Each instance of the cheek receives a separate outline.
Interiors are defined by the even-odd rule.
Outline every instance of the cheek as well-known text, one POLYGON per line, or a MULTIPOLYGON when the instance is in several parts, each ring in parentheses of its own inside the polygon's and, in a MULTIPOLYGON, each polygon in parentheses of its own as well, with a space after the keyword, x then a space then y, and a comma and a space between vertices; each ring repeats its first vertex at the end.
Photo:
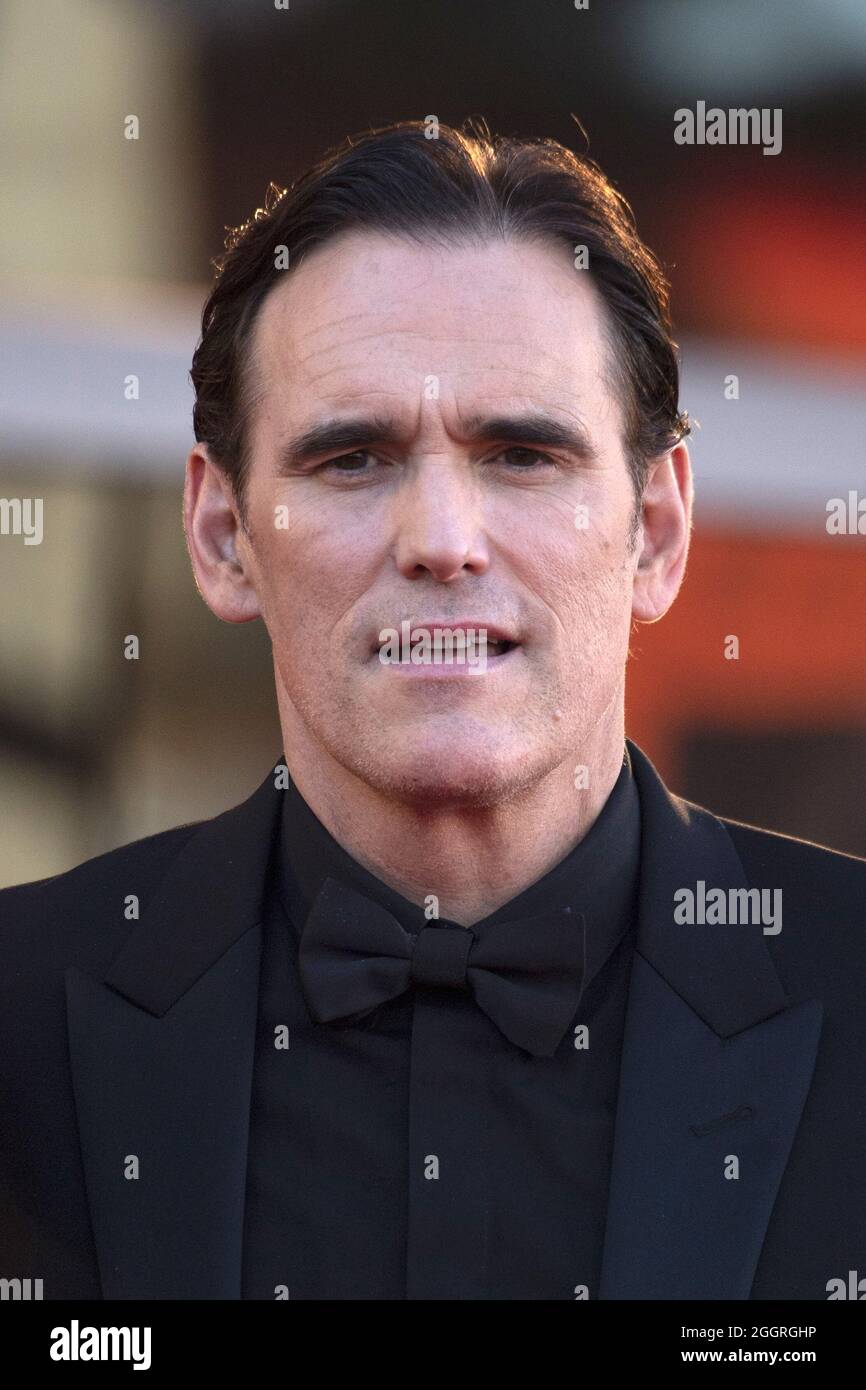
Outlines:
POLYGON ((266 597, 265 620, 279 663, 313 672, 340 666, 340 653, 346 650, 352 617, 371 584, 374 571, 371 556, 364 554, 355 536, 349 544, 340 530, 320 522, 313 526, 301 526, 297 520, 290 530, 276 531, 262 553, 260 565, 266 597))
POLYGON ((586 619, 594 613, 608 613, 630 599, 631 579, 627 564, 624 541, 600 530, 580 530, 573 528, 553 537, 536 534, 515 560, 515 571, 561 622, 566 632, 570 626, 568 614, 586 619))

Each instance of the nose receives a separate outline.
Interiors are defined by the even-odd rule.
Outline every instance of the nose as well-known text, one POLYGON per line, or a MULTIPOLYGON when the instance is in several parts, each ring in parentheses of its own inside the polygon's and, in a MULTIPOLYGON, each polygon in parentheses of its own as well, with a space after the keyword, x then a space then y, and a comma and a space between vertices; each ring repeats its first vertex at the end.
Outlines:
POLYGON ((482 525, 482 502, 480 486, 468 463, 439 454, 416 461, 406 472, 395 501, 396 562, 401 574, 414 579, 425 573, 444 583, 466 570, 481 575, 489 566, 489 555, 482 525))

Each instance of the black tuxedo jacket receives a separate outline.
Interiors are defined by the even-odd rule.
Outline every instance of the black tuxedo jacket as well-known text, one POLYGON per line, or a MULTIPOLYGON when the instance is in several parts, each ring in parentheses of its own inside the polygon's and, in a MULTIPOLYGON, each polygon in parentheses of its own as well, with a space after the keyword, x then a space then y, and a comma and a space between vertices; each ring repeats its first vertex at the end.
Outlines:
MULTIPOLYGON (((828 1281, 866 1275, 866 1030, 864 1020, 866 861, 718 817, 670 793, 645 755, 629 741, 643 818, 638 934, 626 1016, 601 1287, 605 1299, 826 1299, 828 1281), (777 936, 756 925, 675 925, 674 894, 702 880, 709 888, 781 888, 784 918, 777 936)), ((266 862, 279 821, 280 795, 271 773, 248 801, 214 819, 169 830, 98 857, 65 874, 0 892, 0 1277, 43 1279, 45 1298, 238 1299, 240 1292, 246 1164, 266 862), (149 1152, 149 1171, 137 1181, 117 1181, 127 1157, 149 1152), (141 902, 137 922, 123 915, 130 894, 141 902)))

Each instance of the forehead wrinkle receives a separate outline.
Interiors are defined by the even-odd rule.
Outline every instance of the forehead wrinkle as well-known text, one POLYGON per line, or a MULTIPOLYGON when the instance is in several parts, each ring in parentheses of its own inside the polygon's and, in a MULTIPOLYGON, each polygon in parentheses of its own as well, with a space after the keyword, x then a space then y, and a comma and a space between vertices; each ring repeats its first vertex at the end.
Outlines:
MULTIPOLYGON (((546 350, 539 345, 532 344, 533 357, 547 359, 558 369, 555 382, 551 375, 523 363, 501 362, 468 363, 462 366, 452 366, 432 372, 425 368, 436 367, 436 363, 427 363, 424 370, 409 364, 386 363, 380 370, 390 372, 417 372, 422 378, 431 375, 447 375, 457 382, 468 379, 478 380, 491 374, 512 373, 522 381, 534 381, 544 385, 561 387, 558 380, 565 368, 577 366, 577 362, 546 350)), ((351 355, 349 360, 335 363, 310 377, 308 387, 317 387, 336 374, 357 371, 358 363, 351 355)), ((321 349, 293 362, 292 369, 308 368, 315 357, 350 345, 336 344, 330 348, 321 349)), ((425 336, 425 342, 448 346, 454 344, 451 337, 432 339, 425 336)), ((489 338, 460 340, 466 342, 473 342, 486 349, 490 348, 489 338)), ((601 374, 602 368, 598 357, 594 357, 589 365, 595 367, 597 376, 601 374)), ((369 358, 364 357, 364 366, 370 370, 369 358)), ((366 335, 381 341, 382 334, 366 335)), ((369 393, 374 393, 378 387, 370 386, 369 393)))
MULTIPOLYGON (((342 338, 319 347, 312 347, 302 356, 295 355, 294 359, 298 365, 305 365, 319 356, 336 351, 358 347, 370 341, 384 342, 393 339, 410 339, 436 346, 471 345, 490 349, 490 334, 459 333, 455 332, 433 333, 422 327, 390 327, 385 331, 375 329, 349 338, 342 338)), ((534 352, 548 354, 542 346, 533 341, 528 344, 534 352)))
MULTIPOLYGON (((312 324, 308 331, 312 333, 320 333, 335 329, 343 330, 357 320, 372 320, 391 319, 399 312, 407 309, 411 313, 416 312, 419 306, 419 299, 406 296, 395 304, 393 301, 386 304, 366 304, 355 310, 346 309, 335 316, 327 316, 312 324)), ((288 318, 292 327, 297 317, 309 315, 309 308, 294 306, 290 303, 279 305, 278 313, 273 316, 275 330, 280 319, 288 318)), ((429 310, 431 306, 421 300, 421 307, 429 310)), ((331 298, 336 299, 338 295, 335 291, 331 298)))
MULTIPOLYGON (((558 369, 586 361, 587 352, 591 352, 591 360, 586 364, 602 370, 606 346, 603 338, 596 351, 583 332, 568 353, 559 345, 548 346, 553 329, 530 319, 531 334, 524 343, 514 341, 515 314, 502 314, 508 330, 498 345, 495 325, 479 334, 473 323, 467 323, 466 331, 462 332, 460 323, 443 333, 415 325, 383 328, 374 326, 380 319, 392 319, 393 310, 367 309, 304 330, 305 338, 300 342, 294 341, 291 332, 279 337, 276 342, 266 340, 262 344, 271 366, 307 370, 321 357, 345 351, 349 361, 336 363, 319 374, 318 381, 326 380, 334 372, 354 368, 355 351, 362 353, 371 340, 381 343, 408 340, 437 347, 458 345, 479 348, 489 353, 491 348, 531 355, 533 360, 549 361, 558 369), (348 338, 338 331, 347 324, 373 315, 374 327, 348 338), (313 341, 323 333, 334 333, 334 340, 318 345, 313 341)), ((546 380, 545 374, 523 363, 517 364, 507 361, 481 365, 469 364, 464 369, 448 367, 449 372, 479 373, 485 370, 513 370, 533 379, 546 380)), ((524 323, 528 316, 520 315, 524 323)))
POLYGON ((321 397, 321 401, 332 401, 337 402, 379 397, 401 401, 407 400, 405 393, 397 391, 391 391, 378 387, 364 389, 350 390, 337 393, 326 393, 321 397))
MULTIPOLYGON (((382 328, 379 324, 384 319, 390 326, 399 307, 392 304, 382 308, 372 306, 312 325, 304 324, 304 332, 307 339, 329 332, 337 332, 337 338, 323 347, 311 346, 302 358, 296 356, 301 344, 294 344, 296 359, 304 363, 319 353, 330 351, 345 344, 366 343, 371 337, 378 340, 404 337, 421 338, 433 343, 467 343, 490 347, 490 329, 480 333, 476 329, 477 309, 443 332, 423 322, 382 328), (373 324, 369 331, 346 337, 342 336, 346 326, 359 319, 372 320, 373 324)), ((512 306, 500 309, 494 303, 490 317, 501 319, 509 328, 509 340, 513 340, 514 328, 521 324, 528 325, 532 331, 527 343, 534 352, 549 352, 544 346, 544 339, 559 330, 549 324, 539 323, 531 313, 522 312, 512 306)), ((275 352, 292 344, 291 328, 296 327, 293 321, 288 333, 281 335, 275 344, 268 344, 275 352)), ((413 314, 418 306, 415 302, 405 301, 413 314)), ((271 327, 262 331, 266 342, 271 327)), ((430 305, 421 305, 422 309, 429 311, 430 305)), ((277 331, 277 326, 273 325, 272 333, 277 331)))

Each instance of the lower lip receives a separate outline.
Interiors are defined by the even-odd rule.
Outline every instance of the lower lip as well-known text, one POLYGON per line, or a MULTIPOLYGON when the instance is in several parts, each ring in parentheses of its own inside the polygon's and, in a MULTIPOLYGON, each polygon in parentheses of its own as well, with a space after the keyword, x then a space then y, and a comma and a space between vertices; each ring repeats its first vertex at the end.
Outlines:
POLYGON ((476 679, 494 674, 506 668, 521 649, 518 645, 499 655, 487 654, 485 666, 478 662, 472 663, 463 662, 415 664, 408 662, 381 662, 377 654, 374 661, 384 670, 404 678, 420 680, 433 680, 476 679))

